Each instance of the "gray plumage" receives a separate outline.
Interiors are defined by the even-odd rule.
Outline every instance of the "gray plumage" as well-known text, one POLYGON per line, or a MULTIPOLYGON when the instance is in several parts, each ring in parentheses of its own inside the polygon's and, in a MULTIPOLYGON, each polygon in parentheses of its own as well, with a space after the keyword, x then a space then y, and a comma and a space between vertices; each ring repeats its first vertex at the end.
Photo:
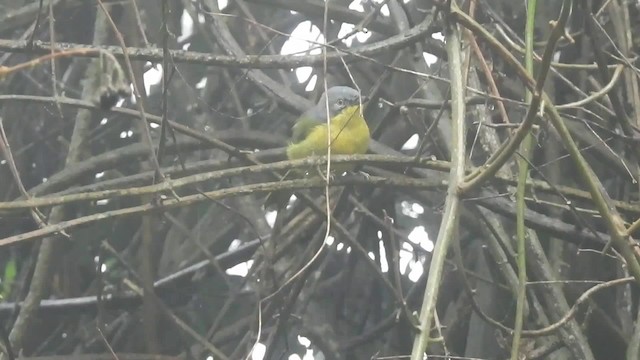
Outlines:
POLYGON ((293 127, 292 143, 296 143, 302 141, 314 127, 320 124, 326 123, 327 115, 327 99, 328 97, 329 113, 331 119, 338 114, 346 107, 359 104, 360 100, 360 96, 357 90, 347 86, 334 86, 328 89, 326 93, 322 95, 317 104, 299 117, 293 127))

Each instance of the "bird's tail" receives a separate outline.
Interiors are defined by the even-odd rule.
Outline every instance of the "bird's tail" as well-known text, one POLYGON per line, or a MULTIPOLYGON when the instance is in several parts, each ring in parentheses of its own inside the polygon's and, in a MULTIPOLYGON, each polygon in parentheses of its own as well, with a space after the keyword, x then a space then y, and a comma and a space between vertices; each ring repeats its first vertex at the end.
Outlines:
POLYGON ((288 203, 290 199, 293 194, 291 191, 285 190, 278 191, 274 191, 268 194, 265 200, 263 205, 265 209, 270 211, 279 210, 285 207, 288 203))
MULTIPOLYGON (((293 192, 289 190, 279 190, 268 193, 266 197, 263 205, 264 209, 273 211, 274 210, 279 210, 285 207, 288 203, 290 199, 293 194, 293 192)), ((292 176, 293 172, 289 171, 279 180, 290 180, 295 176, 292 176)))

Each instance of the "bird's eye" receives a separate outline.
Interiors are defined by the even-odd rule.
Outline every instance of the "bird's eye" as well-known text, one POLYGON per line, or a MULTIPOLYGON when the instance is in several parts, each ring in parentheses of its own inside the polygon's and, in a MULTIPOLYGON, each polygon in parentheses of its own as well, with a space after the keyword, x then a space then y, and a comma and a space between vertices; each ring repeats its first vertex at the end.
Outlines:
POLYGON ((343 99, 338 99, 336 102, 336 103, 338 107, 342 107, 346 104, 345 103, 343 99))

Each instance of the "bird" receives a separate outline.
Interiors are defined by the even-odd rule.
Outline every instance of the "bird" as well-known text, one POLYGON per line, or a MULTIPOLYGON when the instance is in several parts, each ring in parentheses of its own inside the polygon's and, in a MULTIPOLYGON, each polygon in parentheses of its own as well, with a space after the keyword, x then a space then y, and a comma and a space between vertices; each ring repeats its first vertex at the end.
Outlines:
MULTIPOLYGON (((291 140, 286 149, 286 155, 289 160, 303 159, 310 156, 323 155, 327 154, 329 132, 331 137, 331 154, 337 155, 362 154, 366 153, 371 138, 369 128, 361 110, 361 97, 359 91, 348 86, 333 86, 322 95, 317 104, 300 116, 293 125, 291 140), (330 122, 327 125, 327 103, 330 122)), ((292 192, 283 191, 270 192, 265 201, 265 209, 279 208, 287 204, 292 192)), ((334 171, 341 173, 354 167, 346 164, 341 166, 333 166, 334 171)), ((291 176, 292 172, 288 172, 283 179, 291 176)))

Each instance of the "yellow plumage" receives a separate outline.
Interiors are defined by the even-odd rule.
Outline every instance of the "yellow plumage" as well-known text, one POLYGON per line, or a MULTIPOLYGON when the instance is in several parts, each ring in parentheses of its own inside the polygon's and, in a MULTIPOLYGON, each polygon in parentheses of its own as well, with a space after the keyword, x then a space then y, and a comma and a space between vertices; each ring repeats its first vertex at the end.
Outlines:
MULTIPOLYGON (((287 158, 291 160, 300 159, 312 156, 322 156, 327 154, 328 143, 330 143, 332 155, 338 155, 361 154, 366 153, 370 140, 370 132, 360 107, 361 101, 360 94, 356 90, 349 87, 337 86, 329 89, 321 98, 317 104, 298 119, 293 127, 292 143, 286 149, 287 158), (328 113, 330 117, 329 126, 326 121, 328 113)), ((265 204, 266 208, 283 207, 292 195, 289 191, 276 191, 268 195, 265 204)), ((330 167, 334 173, 340 173, 353 169, 352 165, 343 164, 330 167)), ((285 178, 300 176, 308 171, 298 171, 288 172, 285 178)))
MULTIPOLYGON (((360 105, 354 105, 346 108, 330 121, 331 151, 332 155, 345 154, 361 154, 367 151, 370 139, 370 134, 368 126, 360 110, 360 105)), ((303 141, 291 144, 287 148, 287 157, 290 159, 299 159, 315 155, 327 155, 328 135, 329 126, 325 123, 314 126, 303 141)))

